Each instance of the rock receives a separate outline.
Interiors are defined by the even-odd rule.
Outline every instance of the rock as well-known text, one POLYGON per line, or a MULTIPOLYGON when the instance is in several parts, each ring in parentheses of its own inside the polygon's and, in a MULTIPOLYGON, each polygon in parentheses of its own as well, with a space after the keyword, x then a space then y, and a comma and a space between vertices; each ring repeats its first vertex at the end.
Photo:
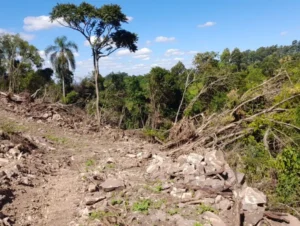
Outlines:
POLYGON ((188 175, 197 175, 197 170, 196 170, 194 165, 190 165, 189 163, 186 163, 181 166, 181 167, 183 174, 188 175))
POLYGON ((244 225, 255 225, 263 218, 265 209, 264 207, 259 207, 255 210, 249 211, 244 211, 244 225))
POLYGON ((219 210, 224 210, 222 211, 226 210, 229 210, 231 207, 231 203, 228 199, 224 199, 220 201, 216 206, 219 210))
POLYGON ((194 226, 196 222, 197 221, 191 220, 189 220, 182 217, 181 215, 177 214, 169 218, 169 222, 170 220, 172 223, 172 225, 179 226, 194 226))
POLYGON ((245 179, 245 174, 238 172, 236 174, 237 179, 237 183, 241 185, 244 183, 245 179))
POLYGON ((251 205, 266 204, 267 201, 266 196, 264 193, 255 188, 247 187, 241 192, 240 196, 244 198, 242 200, 243 208, 244 210, 248 210, 252 209, 251 206, 251 205))
POLYGON ((295 217, 289 214, 288 215, 284 217, 284 218, 290 222, 289 225, 290 226, 299 226, 300 225, 300 221, 295 217))
POLYGON ((195 153, 190 153, 187 157, 187 162, 191 164, 196 165, 200 164, 201 162, 204 158, 203 156, 195 153))
POLYGON ((126 157, 131 158, 136 158, 137 156, 133 154, 126 154, 126 157))
POLYGON ((220 217, 219 217, 215 214, 211 212, 206 212, 202 215, 203 219, 204 219, 211 223, 212 226, 227 226, 220 217))
POLYGON ((217 168, 218 168, 222 167, 225 163, 225 159, 222 151, 212 150, 214 151, 207 152, 205 155, 205 162, 208 164, 215 166, 217 168))
POLYGON ((61 116, 58 114, 54 114, 52 117, 53 120, 57 121, 61 120, 61 116))
POLYGON ((158 224, 162 222, 166 221, 166 219, 167 217, 165 212, 161 210, 159 210, 155 211, 153 214, 152 212, 150 216, 151 222, 153 222, 154 224, 158 224))
POLYGON ((20 181, 20 185, 21 184, 28 186, 33 186, 32 182, 30 181, 28 177, 22 177, 20 181))
POLYGON ((156 164, 152 164, 148 166, 146 170, 146 171, 148 174, 152 174, 154 172, 159 170, 160 166, 156 164))
POLYGON ((180 166, 187 162, 187 157, 189 156, 185 155, 182 155, 178 157, 177 160, 177 161, 180 165, 180 166))
POLYGON ((207 178, 204 183, 205 187, 209 187, 213 190, 217 192, 218 191, 222 191, 224 190, 224 186, 225 184, 223 180, 208 178, 207 178))
POLYGON ((112 158, 108 158, 106 162, 107 164, 111 164, 115 163, 114 159, 112 158))
POLYGON ((8 164, 9 162, 9 160, 4 158, 0 158, 0 166, 4 166, 8 164))
POLYGON ((19 150, 15 148, 11 148, 8 152, 11 156, 16 157, 20 154, 20 150, 19 150))
POLYGON ((118 179, 115 179, 111 178, 106 180, 100 185, 105 192, 109 192, 117 189, 124 189, 125 187, 125 186, 122 180, 118 179))
POLYGON ((182 198, 184 193, 186 192, 186 189, 184 189, 173 187, 172 191, 170 193, 171 196, 178 198, 182 198))
POLYGON ((92 193, 93 192, 97 191, 97 186, 94 184, 89 184, 88 187, 88 191, 92 193))
POLYGON ((86 197, 85 200, 85 204, 89 206, 90 205, 94 205, 94 204, 103 200, 107 197, 103 196, 100 196, 98 197, 86 197))
POLYGON ((192 192, 186 192, 182 194, 182 199, 191 199, 193 196, 192 192))

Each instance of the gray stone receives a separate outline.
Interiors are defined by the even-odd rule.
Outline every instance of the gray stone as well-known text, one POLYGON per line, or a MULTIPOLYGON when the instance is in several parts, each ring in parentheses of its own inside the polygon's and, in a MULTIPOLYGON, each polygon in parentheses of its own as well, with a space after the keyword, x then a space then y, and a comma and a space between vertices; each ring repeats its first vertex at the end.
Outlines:
POLYGON ((186 192, 182 194, 182 199, 191 199, 193 196, 192 192, 186 192))
POLYGON ((265 209, 264 207, 259 207, 255 210, 251 211, 244 211, 244 215, 245 217, 244 221, 244 225, 255 225, 263 218, 265 209))
POLYGON ((173 187, 172 191, 170 193, 171 196, 178 198, 182 198, 184 193, 186 192, 186 189, 184 189, 173 187))
POLYGON ((222 151, 212 150, 214 151, 207 152, 205 155, 205 162, 216 167, 217 168, 222 167, 225 163, 225 159, 222 151))
POLYGON ((96 204, 96 203, 101 201, 105 199, 107 197, 103 196, 98 196, 100 197, 86 197, 85 200, 85 204, 89 206, 89 205, 93 205, 96 204))
POLYGON ((106 180, 100 185, 105 192, 109 192, 115 190, 124 189, 125 187, 125 186, 122 180, 118 179, 115 179, 111 178, 106 180))
POLYGON ((183 174, 188 175, 197 175, 197 169, 196 171, 195 166, 188 163, 186 163, 181 166, 181 167, 183 174))
POLYGON ((187 162, 187 155, 182 155, 178 157, 177 160, 177 161, 180 165, 180 166, 187 162))
POLYGON ((231 203, 228 199, 224 199, 220 201, 216 206, 219 210, 229 210, 231 207, 231 203))
POLYGON ((288 215, 284 217, 284 218, 290 222, 289 225, 290 226, 299 226, 300 225, 300 221, 295 217, 289 214, 288 215))
POLYGON ((266 196, 264 193, 255 188, 247 187, 241 192, 241 196, 243 197, 242 202, 244 211, 245 210, 249 210, 249 206, 254 205, 262 204, 266 204, 267 201, 266 196))
POLYGON ((96 185, 92 183, 88 185, 88 190, 89 192, 93 192, 97 191, 97 185, 96 185))
POLYGON ((220 191, 224 190, 224 186, 225 184, 223 180, 208 178, 205 181, 205 186, 208 187, 212 188, 212 190, 216 191, 220 191))
POLYGON ((195 153, 190 153, 187 157, 187 162, 194 165, 200 164, 201 162, 204 158, 203 156, 195 153))
POLYGON ((106 162, 107 164, 111 164, 115 163, 114 159, 112 158, 108 158, 106 162))
POLYGON ((8 164, 9 162, 9 160, 4 158, 0 158, 0 166, 4 166, 8 164))
POLYGON ((212 226, 226 226, 226 225, 222 219, 218 216, 215 214, 211 212, 206 212, 202 215, 203 219, 204 219, 211 223, 212 226))
POLYGON ((241 185, 244 183, 245 179, 245 174, 238 172, 236 174, 237 179, 237 183, 241 185))

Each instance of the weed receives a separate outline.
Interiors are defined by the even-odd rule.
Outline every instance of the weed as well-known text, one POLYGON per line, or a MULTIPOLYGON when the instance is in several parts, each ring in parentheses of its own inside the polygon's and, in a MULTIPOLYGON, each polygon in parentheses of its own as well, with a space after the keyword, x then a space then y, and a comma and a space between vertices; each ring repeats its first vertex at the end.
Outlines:
POLYGON ((133 204, 132 209, 134 211, 136 211, 144 213, 148 213, 149 207, 150 209, 151 201, 150 199, 143 199, 139 201, 138 201, 133 204))
POLYGON ((110 212, 100 211, 93 211, 95 212, 91 212, 89 216, 90 219, 93 220, 100 219, 100 220, 105 217, 117 216, 116 215, 116 214, 110 212))
POLYGON ((47 139, 55 143, 60 144, 65 144, 67 141, 67 139, 63 137, 57 137, 53 135, 49 134, 45 136, 47 139))
POLYGON ((113 163, 109 163, 107 164, 106 164, 105 168, 108 169, 113 169, 117 166, 113 163))
POLYGON ((24 131, 25 129, 25 128, 21 126, 16 124, 17 123, 11 122, 7 122, 3 124, 1 122, 0 129, 9 134, 15 133, 17 132, 24 131))
POLYGON ((208 211, 210 212, 217 213, 218 211, 212 207, 204 204, 200 204, 197 208, 197 213, 199 214, 203 214, 203 213, 208 211))
POLYGON ((113 199, 111 202, 112 205, 119 205, 123 203, 123 200, 119 200, 113 199))
POLYGON ((171 208, 173 209, 170 209, 166 212, 172 216, 179 213, 179 208, 171 208))
POLYGON ((203 224, 198 222, 195 222, 193 226, 203 226, 203 224))
POLYGON ((85 163, 86 167, 90 167, 95 165, 95 161, 91 159, 87 160, 85 163))

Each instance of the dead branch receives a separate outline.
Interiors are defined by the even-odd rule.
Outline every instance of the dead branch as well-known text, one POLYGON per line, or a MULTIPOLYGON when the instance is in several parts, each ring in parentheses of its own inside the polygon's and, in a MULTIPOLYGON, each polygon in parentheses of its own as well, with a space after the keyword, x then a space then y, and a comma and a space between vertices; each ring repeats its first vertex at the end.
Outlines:
POLYGON ((288 224, 290 223, 289 220, 288 220, 281 216, 285 216, 284 215, 268 211, 265 211, 264 214, 264 216, 268 218, 276 221, 288 223, 288 224))
POLYGON ((268 118, 268 120, 272 121, 273 122, 278 124, 285 125, 285 126, 293 128, 299 131, 300 131, 300 127, 298 127, 292 124, 286 123, 279 121, 271 119, 268 118))
POLYGON ((233 109, 230 114, 232 115, 233 114, 240 108, 248 103, 253 101, 259 98, 264 96, 264 94, 260 94, 262 95, 255 96, 255 97, 243 102, 233 109))
POLYGON ((270 128, 268 127, 264 135, 263 139, 263 143, 265 147, 265 148, 269 153, 270 157, 272 157, 272 155, 271 155, 269 146, 268 139, 270 131, 270 128))
POLYGON ((39 92, 40 92, 42 88, 40 88, 36 90, 35 93, 34 92, 31 96, 31 98, 35 99, 38 93, 39 92))

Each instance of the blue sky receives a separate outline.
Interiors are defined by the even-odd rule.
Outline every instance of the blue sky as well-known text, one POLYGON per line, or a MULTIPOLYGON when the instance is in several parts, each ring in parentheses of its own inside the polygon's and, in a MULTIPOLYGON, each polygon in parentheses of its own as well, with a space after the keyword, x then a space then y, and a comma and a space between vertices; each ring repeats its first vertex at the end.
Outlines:
MULTIPOLYGON (((275 44, 282 45, 289 44, 300 37, 300 0, 294 0, 206 0, 97 0, 86 1, 99 7, 104 4, 114 3, 121 5, 123 12, 132 20, 123 27, 138 34, 139 38, 137 53, 131 54, 123 50, 118 51, 109 57, 100 60, 100 72, 105 75, 112 71, 124 71, 130 74, 145 74, 154 66, 161 66, 169 69, 180 60, 188 67, 192 66, 193 57, 196 52, 213 51, 221 52, 226 47, 232 49, 238 46, 241 50, 252 49, 275 44)), ((84 39, 80 34, 67 28, 60 27, 56 24, 49 23, 48 16, 53 6, 57 3, 71 2, 77 4, 82 2, 79 0, 15 0, 13 1, 1 1, 0 20, 0 33, 20 33, 22 37, 26 39, 40 50, 42 55, 44 49, 58 36, 65 35, 71 40, 77 43, 80 51, 76 54, 77 68, 75 73, 77 80, 87 75, 92 70, 91 53, 89 46, 85 44, 84 39)), ((44 67, 50 66, 46 58, 44 67)))

